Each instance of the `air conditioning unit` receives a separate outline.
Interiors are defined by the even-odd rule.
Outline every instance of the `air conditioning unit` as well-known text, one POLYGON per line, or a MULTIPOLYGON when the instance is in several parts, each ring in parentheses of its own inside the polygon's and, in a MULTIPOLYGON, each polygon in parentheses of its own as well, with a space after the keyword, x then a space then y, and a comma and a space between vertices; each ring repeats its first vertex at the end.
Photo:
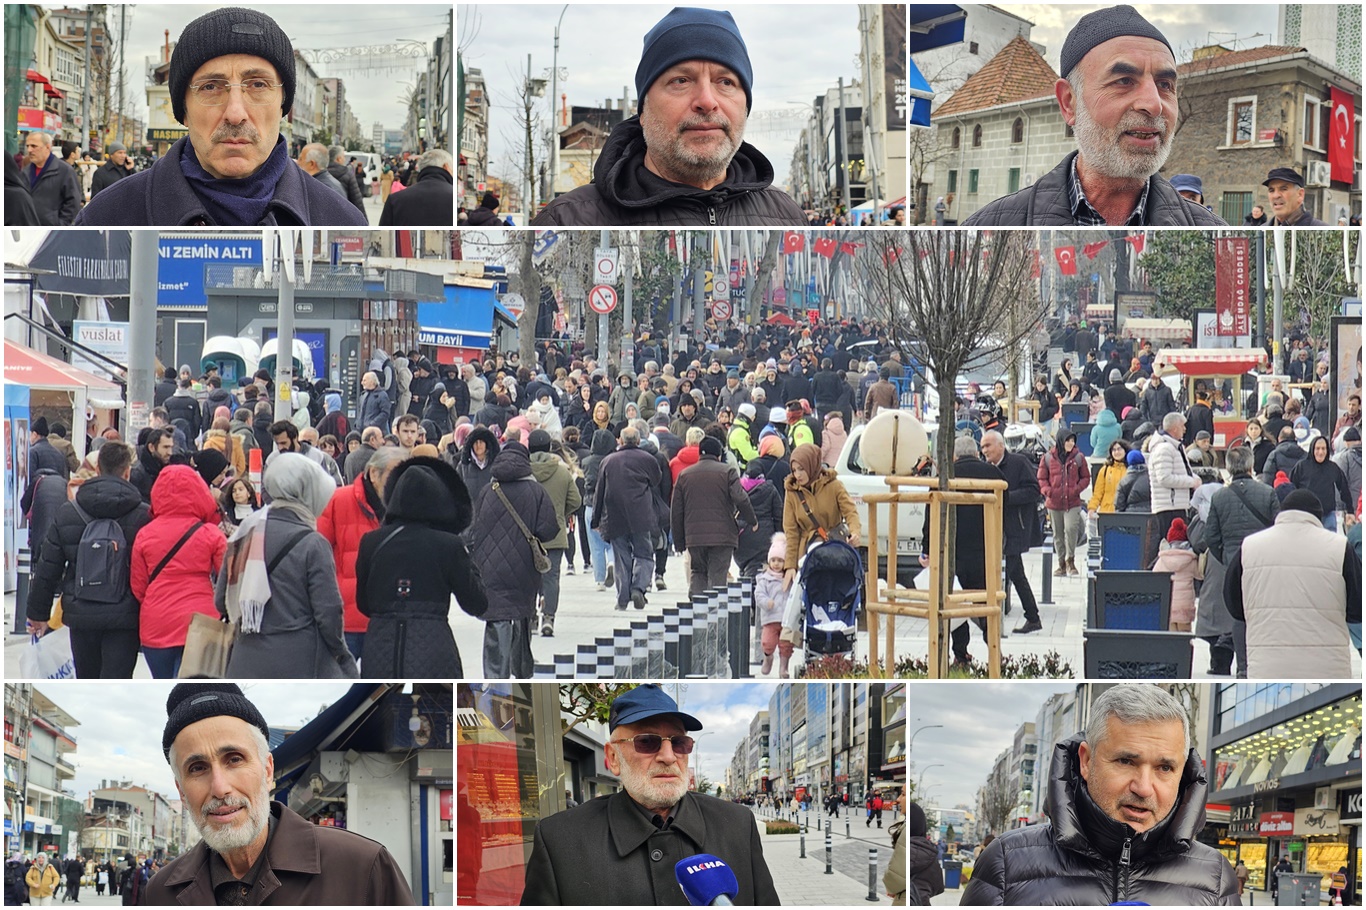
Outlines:
POLYGON ((1320 187, 1328 187, 1331 182, 1331 166, 1328 161, 1309 161, 1307 165, 1306 182, 1307 186, 1320 187))

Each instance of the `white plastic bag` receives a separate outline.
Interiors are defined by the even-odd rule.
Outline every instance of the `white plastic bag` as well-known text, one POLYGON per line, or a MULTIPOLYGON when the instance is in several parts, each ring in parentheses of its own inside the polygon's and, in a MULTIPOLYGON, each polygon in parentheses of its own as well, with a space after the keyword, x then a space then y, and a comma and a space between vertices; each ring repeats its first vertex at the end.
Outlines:
POLYGON ((20 668, 21 676, 26 679, 75 679, 76 675, 70 642, 70 629, 64 626, 41 637, 31 637, 31 643, 21 656, 20 668))

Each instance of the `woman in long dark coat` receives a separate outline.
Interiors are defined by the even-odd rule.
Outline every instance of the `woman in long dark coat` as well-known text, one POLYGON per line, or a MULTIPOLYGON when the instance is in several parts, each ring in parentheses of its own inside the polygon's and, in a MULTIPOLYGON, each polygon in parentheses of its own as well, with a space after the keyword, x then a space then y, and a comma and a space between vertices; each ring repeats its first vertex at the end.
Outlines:
POLYGON ((452 594, 468 614, 481 617, 488 608, 478 568, 459 535, 471 524, 472 508, 468 492, 456 469, 438 458, 416 457, 400 463, 392 472, 386 484, 384 520, 380 527, 363 536, 357 556, 357 608, 370 618, 361 668, 363 679, 456 678, 463 676, 462 662, 447 618, 452 594))

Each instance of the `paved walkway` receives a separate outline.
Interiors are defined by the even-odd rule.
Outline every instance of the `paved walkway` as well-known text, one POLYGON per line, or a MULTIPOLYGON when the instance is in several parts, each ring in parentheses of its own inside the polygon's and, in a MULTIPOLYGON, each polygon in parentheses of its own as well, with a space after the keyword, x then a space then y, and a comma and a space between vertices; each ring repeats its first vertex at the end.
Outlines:
POLYGON ((882 880, 890 860, 892 845, 886 829, 864 829, 861 824, 853 823, 850 838, 845 839, 843 821, 835 821, 832 826, 832 872, 825 874, 824 834, 813 814, 810 833, 805 836, 806 859, 801 858, 801 835, 771 835, 764 833, 764 819, 757 818, 765 857, 782 903, 786 905, 871 906, 876 902, 867 900, 869 893, 869 848, 877 848, 876 903, 890 904, 882 880))

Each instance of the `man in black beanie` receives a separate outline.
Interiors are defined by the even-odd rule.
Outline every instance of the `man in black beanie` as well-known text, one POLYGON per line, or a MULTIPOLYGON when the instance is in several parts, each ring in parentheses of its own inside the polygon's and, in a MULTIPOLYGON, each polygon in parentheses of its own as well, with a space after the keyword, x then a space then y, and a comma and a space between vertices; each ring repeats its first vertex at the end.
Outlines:
POLYGON ((466 226, 475 227, 502 226, 503 223, 496 213, 501 204, 499 197, 491 192, 485 192, 481 198, 479 206, 469 213, 466 226))
POLYGON ((747 48, 730 12, 677 6, 648 32, 634 80, 640 112, 614 127, 595 165, 593 182, 554 199, 532 222, 535 226, 805 226, 806 216, 789 195, 773 187, 774 168, 765 156, 742 139, 752 101, 753 74, 747 48))
POLYGON ((724 585, 737 546, 740 526, 757 531, 758 519, 736 469, 724 460, 724 444, 713 435, 705 435, 698 443, 699 455, 696 463, 683 469, 675 482, 671 506, 671 530, 676 553, 690 553, 689 594, 700 594, 710 588, 724 585))
POLYGON ((1009 226, 1222 226, 1226 223, 1204 207, 1184 198, 1158 173, 1168 156, 1178 123, 1177 66, 1172 48, 1163 34, 1132 7, 1125 5, 1097 10, 1080 18, 1064 42, 1055 93, 1065 122, 1073 127, 1078 149, 1031 186, 991 202, 964 220, 964 225, 1009 226))
POLYGON ((163 733, 163 752, 172 769, 179 794, 202 840, 161 869, 148 883, 143 902, 148 905, 415 905, 412 894, 400 868, 383 845, 343 828, 316 826, 270 796, 274 785, 274 759, 268 746, 269 727, 257 707, 232 683, 180 683, 171 690, 166 706, 168 718, 163 733))
POLYGON ((186 126, 188 133, 148 170, 134 174, 104 189, 81 213, 76 224, 90 226, 365 226, 366 218, 344 199, 306 174, 289 157, 288 144, 280 133, 280 120, 290 112, 296 87, 293 44, 272 18, 259 11, 230 7, 217 9, 194 20, 182 32, 172 54, 169 72, 170 98, 175 119, 186 126))

